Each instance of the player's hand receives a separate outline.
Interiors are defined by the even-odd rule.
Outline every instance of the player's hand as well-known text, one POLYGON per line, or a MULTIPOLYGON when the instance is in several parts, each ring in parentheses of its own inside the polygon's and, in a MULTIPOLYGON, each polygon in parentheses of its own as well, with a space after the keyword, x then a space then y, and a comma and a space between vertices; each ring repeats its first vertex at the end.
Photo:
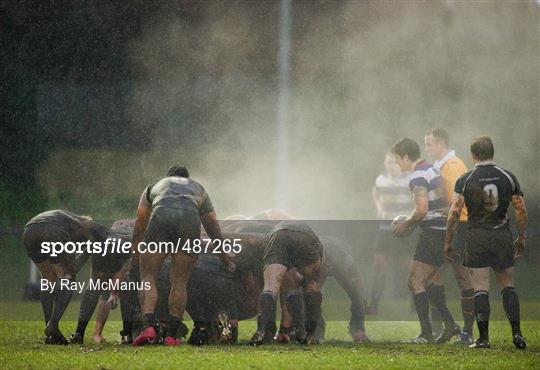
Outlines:
POLYGON ((111 293, 111 294, 107 302, 107 303, 110 307, 110 308, 114 310, 115 309, 118 307, 118 295, 114 293, 111 293))
POLYGON ((453 248, 451 243, 445 243, 444 248, 444 255, 445 259, 449 262, 454 262, 454 257, 458 255, 458 254, 453 248))
POLYGON ((519 260, 523 255, 525 248, 525 240, 519 238, 514 242, 513 246, 514 250, 514 258, 515 260, 519 260))
POLYGON ((394 222, 393 231, 394 236, 399 237, 406 237, 410 235, 412 233, 413 229, 408 221, 404 220, 406 221, 396 221, 394 222))
POLYGON ((224 265, 225 265, 225 269, 230 272, 233 273, 236 271, 236 263, 234 255, 226 254, 224 254, 225 258, 224 265))

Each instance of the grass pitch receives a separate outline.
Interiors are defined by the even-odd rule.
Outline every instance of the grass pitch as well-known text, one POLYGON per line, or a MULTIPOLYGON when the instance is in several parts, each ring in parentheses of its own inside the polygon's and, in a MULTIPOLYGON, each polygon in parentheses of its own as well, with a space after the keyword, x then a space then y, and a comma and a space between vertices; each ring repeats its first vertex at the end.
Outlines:
MULTIPOLYGON (((347 322, 330 320, 327 324, 327 342, 322 345, 305 346, 293 345, 273 345, 254 348, 245 345, 255 327, 255 321, 240 322, 240 344, 231 346, 211 346, 195 347, 184 345, 174 348, 157 345, 137 348, 117 345, 120 321, 108 321, 104 335, 110 342, 100 345, 92 344, 93 322, 88 327, 84 346, 51 346, 42 344, 43 323, 39 321, 6 320, 5 310, 0 325, 2 335, 0 341, 0 368, 5 369, 181 369, 306 369, 393 368, 397 369, 408 368, 486 368, 497 369, 540 368, 540 322, 528 321, 521 323, 530 348, 520 352, 512 346, 508 322, 493 321, 490 329, 492 348, 488 350, 473 350, 448 344, 444 345, 411 345, 399 344, 400 340, 411 338, 418 333, 418 324, 413 321, 367 321, 367 333, 375 343, 367 345, 357 345, 350 342, 347 332, 347 322)), ((61 322, 61 328, 66 336, 74 330, 76 323, 72 321, 61 322)), ((36 312, 39 303, 16 303, 17 310, 27 307, 29 312, 36 312)), ((8 306, 2 305, 4 311, 8 306)))

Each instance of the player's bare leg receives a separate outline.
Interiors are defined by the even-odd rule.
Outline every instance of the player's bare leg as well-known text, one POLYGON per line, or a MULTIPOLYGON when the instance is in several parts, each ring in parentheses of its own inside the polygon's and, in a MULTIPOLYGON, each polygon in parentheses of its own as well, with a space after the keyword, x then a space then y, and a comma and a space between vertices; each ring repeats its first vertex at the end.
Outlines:
POLYGON ((187 283, 196 264, 197 258, 183 253, 172 254, 170 281, 171 281, 171 288, 169 296, 169 322, 167 336, 165 339, 165 344, 170 345, 176 345, 180 344, 179 337, 184 337, 187 333, 187 329, 182 321, 187 301, 187 283))
MULTIPOLYGON (((69 343, 59 329, 59 322, 71 300, 73 293, 72 289, 62 289, 60 283, 63 279, 74 280, 76 269, 74 258, 68 258, 57 264, 52 264, 47 261, 37 264, 38 269, 47 276, 49 276, 48 280, 56 277, 56 285, 52 300, 52 307, 49 319, 46 325, 45 332, 46 337, 45 342, 48 344, 60 344, 65 345, 69 343)), ((45 315, 50 314, 46 310, 44 310, 45 315)), ((47 309, 50 309, 49 300, 47 309)))
POLYGON ((143 285, 148 285, 149 289, 141 291, 141 312, 143 315, 145 329, 133 340, 133 345, 137 346, 152 342, 157 338, 156 321, 154 314, 154 312, 158 297, 157 282, 159 271, 167 255, 166 253, 145 253, 140 255, 140 264, 141 282, 143 285))
POLYGON ((106 341, 103 335, 103 330, 108 318, 110 311, 110 307, 107 302, 107 300, 102 296, 100 296, 97 308, 96 317, 95 329, 93 337, 93 341, 97 344, 104 343, 106 341))
POLYGON ((264 280, 264 284, 263 291, 260 295, 259 302, 259 311, 257 315, 257 330, 249 342, 252 345, 259 345, 263 343, 267 322, 275 321, 276 301, 277 296, 280 290, 280 287, 287 271, 287 266, 275 263, 266 266, 263 272, 264 280))

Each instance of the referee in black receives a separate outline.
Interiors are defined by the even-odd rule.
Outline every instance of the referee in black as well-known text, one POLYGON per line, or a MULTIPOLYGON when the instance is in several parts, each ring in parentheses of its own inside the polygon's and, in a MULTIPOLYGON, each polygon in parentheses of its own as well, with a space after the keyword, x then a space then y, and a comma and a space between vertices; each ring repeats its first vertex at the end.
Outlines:
POLYGON ((464 266, 471 268, 474 291, 475 315, 480 336, 470 348, 490 348, 488 330, 490 310, 489 299, 489 267, 495 271, 497 282, 502 294, 504 309, 511 325, 514 346, 519 349, 525 349, 527 345, 520 328, 520 308, 519 299, 513 283, 514 261, 522 257, 525 246, 525 234, 527 215, 523 194, 517 179, 512 173, 498 166, 493 161, 494 149, 491 137, 483 136, 475 139, 470 148, 475 167, 461 176, 456 183, 450 212, 448 217, 444 251, 446 259, 450 261, 455 253, 451 243, 463 206, 466 206, 469 213, 464 258, 464 266), (518 237, 513 243, 507 215, 507 211, 510 201, 515 209, 518 231, 518 237))

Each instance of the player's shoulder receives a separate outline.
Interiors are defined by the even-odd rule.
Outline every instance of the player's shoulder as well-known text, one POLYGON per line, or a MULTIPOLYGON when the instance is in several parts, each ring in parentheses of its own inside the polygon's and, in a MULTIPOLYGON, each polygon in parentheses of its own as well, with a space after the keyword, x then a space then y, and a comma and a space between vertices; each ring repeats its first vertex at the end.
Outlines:
POLYGON ((440 175, 438 171, 431 164, 426 161, 421 161, 423 162, 419 163, 409 175, 409 182, 418 179, 424 179, 430 182, 434 178, 440 175))
POLYGON ((515 179, 516 178, 515 174, 511 171, 505 168, 498 165, 494 165, 495 168, 501 172, 510 176, 515 179))
POLYGON ((474 169, 472 169, 465 172, 458 177, 457 181, 462 182, 460 181, 464 181, 472 175, 474 171, 474 169))
POLYGON ((389 177, 384 174, 380 174, 376 177, 375 182, 375 186, 378 187, 382 187, 387 185, 388 183, 389 177))

